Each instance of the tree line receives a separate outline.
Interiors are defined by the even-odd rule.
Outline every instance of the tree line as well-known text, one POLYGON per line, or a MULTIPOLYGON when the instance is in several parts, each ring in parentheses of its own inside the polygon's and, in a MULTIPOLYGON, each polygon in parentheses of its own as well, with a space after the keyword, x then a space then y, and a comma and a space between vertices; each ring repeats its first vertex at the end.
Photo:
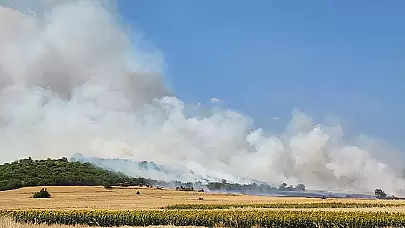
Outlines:
POLYGON ((206 185, 209 190, 214 191, 221 191, 241 193, 252 194, 252 193, 257 194, 261 194, 272 193, 280 191, 305 191, 305 185, 303 184, 299 184, 295 186, 289 185, 288 187, 287 183, 283 183, 278 187, 273 186, 266 184, 259 184, 255 183, 247 184, 229 183, 224 179, 220 182, 211 182, 206 185))
POLYGON ((122 173, 106 170, 89 163, 70 161, 66 158, 56 159, 34 160, 30 157, 25 159, 21 159, 11 163, 6 163, 0 166, 0 191, 16 189, 23 187, 44 186, 103 186, 107 187, 112 186, 157 186, 170 187, 180 189, 207 189, 215 191, 256 194, 268 193, 278 191, 305 191, 305 185, 301 184, 294 186, 283 183, 278 188, 267 184, 247 184, 229 183, 225 180, 218 182, 211 182, 204 184, 201 182, 190 183, 192 182, 183 183, 179 181, 170 181, 170 182, 148 179, 140 177, 130 177, 122 173))

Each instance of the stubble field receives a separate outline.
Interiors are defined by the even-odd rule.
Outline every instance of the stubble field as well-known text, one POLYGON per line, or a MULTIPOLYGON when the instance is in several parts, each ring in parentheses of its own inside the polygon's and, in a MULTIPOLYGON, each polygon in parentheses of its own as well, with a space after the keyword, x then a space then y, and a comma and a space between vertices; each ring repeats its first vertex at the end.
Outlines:
MULTIPOLYGON (((33 193, 40 190, 42 187, 25 188, 14 190, 0 192, 0 210, 24 210, 28 209, 65 210, 80 210, 84 209, 99 210, 153 210, 160 209, 169 205, 185 204, 200 205, 200 204, 207 205, 259 205, 256 209, 261 209, 260 205, 274 204, 312 204, 316 203, 321 204, 339 203, 348 204, 359 204, 360 206, 349 208, 318 208, 304 208, 300 207, 296 208, 281 208, 284 210, 339 210, 356 211, 360 210, 369 211, 405 211, 405 201, 401 200, 380 200, 358 199, 330 199, 308 198, 255 196, 231 194, 191 192, 162 189, 135 187, 106 189, 102 186, 98 187, 67 187, 46 187, 53 197, 49 199, 36 199, 32 198, 33 193), (370 205, 379 205, 378 208, 370 205), (139 196, 135 193, 139 191, 139 196)), ((267 210, 274 210, 279 208, 264 208, 267 210)))
MULTIPOLYGON (((23 223, 29 222, 73 225, 112 226, 128 225, 137 226, 160 225, 179 225, 187 227, 215 226, 240 227, 345 227, 403 227, 405 223, 405 201, 399 200, 333 199, 253 196, 244 195, 175 191, 176 190, 134 187, 106 189, 102 187, 46 187, 53 197, 46 199, 32 199, 33 192, 39 191, 42 187, 33 187, 15 190, 0 192, 0 212, 4 215, 8 215, 0 221, 0 228, 18 227, 23 228, 41 228, 45 225, 38 225, 15 223, 10 220, 10 216, 23 223), (136 194, 137 190, 141 194, 136 194)), ((65 228, 70 226, 46 226, 52 228, 56 227, 65 228)))

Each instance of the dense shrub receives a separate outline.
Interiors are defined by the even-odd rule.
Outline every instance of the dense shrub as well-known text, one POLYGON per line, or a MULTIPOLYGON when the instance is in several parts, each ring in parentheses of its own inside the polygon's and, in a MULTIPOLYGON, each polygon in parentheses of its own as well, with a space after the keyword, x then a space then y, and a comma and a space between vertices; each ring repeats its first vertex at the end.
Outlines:
POLYGON ((110 190, 114 188, 110 185, 105 185, 104 188, 110 190))
POLYGON ((42 189, 38 192, 35 192, 33 196, 33 198, 51 198, 51 196, 49 192, 48 193, 47 189, 44 188, 42 189))
POLYGON ((176 187, 176 190, 181 191, 194 191, 194 188, 192 187, 187 187, 179 186, 181 187, 176 187))

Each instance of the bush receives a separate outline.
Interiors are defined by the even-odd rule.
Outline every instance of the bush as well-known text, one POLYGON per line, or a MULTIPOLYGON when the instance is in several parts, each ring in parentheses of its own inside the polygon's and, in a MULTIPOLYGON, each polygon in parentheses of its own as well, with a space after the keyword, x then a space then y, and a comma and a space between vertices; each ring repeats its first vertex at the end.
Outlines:
POLYGON ((114 188, 110 185, 105 185, 104 188, 110 190, 114 188))
POLYGON ((192 187, 187 187, 179 186, 181 187, 176 187, 176 190, 179 191, 194 191, 194 188, 192 187))
POLYGON ((386 198, 387 194, 381 189, 375 189, 375 194, 376 198, 381 199, 382 199, 386 198))
POLYGON ((50 198, 51 196, 49 192, 44 188, 42 189, 38 192, 34 193, 33 198, 50 198))

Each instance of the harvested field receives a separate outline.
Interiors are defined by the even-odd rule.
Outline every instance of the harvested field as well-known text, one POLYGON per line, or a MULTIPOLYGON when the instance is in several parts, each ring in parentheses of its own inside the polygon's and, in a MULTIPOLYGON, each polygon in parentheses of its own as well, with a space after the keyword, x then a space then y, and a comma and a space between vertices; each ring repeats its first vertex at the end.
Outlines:
POLYGON ((255 208, 263 208, 259 205, 274 204, 305 204, 302 206, 293 206, 296 208, 289 208, 284 206, 284 209, 295 210, 344 210, 351 211, 355 210, 376 211, 405 211, 405 201, 401 200, 391 200, 331 199, 301 198, 255 196, 190 192, 177 191, 165 189, 137 188, 115 188, 108 190, 103 187, 47 187, 48 191, 52 194, 52 198, 48 199, 35 199, 31 197, 34 192, 39 191, 42 187, 32 187, 0 192, 0 210, 31 209, 48 209, 61 210, 84 209, 97 209, 110 210, 159 209, 169 205, 184 204, 190 204, 197 205, 196 210, 202 204, 215 208, 216 207, 211 205, 218 205, 218 209, 221 209, 222 205, 241 205, 241 209, 249 209, 248 205, 254 205, 255 208), (349 204, 345 207, 328 208, 324 207, 308 208, 308 205, 313 203, 322 204, 349 204), (369 206, 377 204, 380 206, 369 206), (350 204, 357 204, 351 207, 350 204), (135 193, 139 191, 139 196, 135 193), (203 201, 198 199, 203 197, 203 201))
POLYGON ((120 210, 147 209, 157 209, 171 204, 186 203, 222 203, 253 203, 264 202, 272 199, 268 197, 252 196, 213 194, 194 192, 187 192, 162 189, 164 190, 145 188, 115 188, 109 191, 103 187, 46 187, 53 197, 49 199, 37 199, 31 198, 34 192, 38 191, 43 187, 34 187, 0 192, 0 210, 9 209, 97 209, 120 210), (139 191, 139 196, 135 193, 139 191), (202 198, 205 200, 198 200, 202 198))
MULTIPOLYGON (((1 192, 0 194, 0 212, 4 217, 0 221, 0 228, 58 228, 73 228, 73 226, 61 225, 18 224, 7 218, 7 216, 12 216, 22 222, 40 221, 44 223, 61 224, 75 224, 79 227, 86 227, 85 225, 109 226, 128 225, 185 225, 186 227, 226 225, 230 227, 274 226, 291 227, 326 227, 337 225, 341 227, 403 227, 405 223, 404 217, 405 207, 405 201, 399 200, 324 199, 308 198, 276 197, 255 196, 178 191, 166 189, 146 188, 135 187, 106 189, 102 187, 46 187, 53 197, 46 199, 36 199, 32 198, 33 193, 38 191, 43 187, 33 187, 1 192), (136 194, 138 190, 140 194, 136 194)), ((173 226, 151 226, 155 227, 175 227, 173 226)))

